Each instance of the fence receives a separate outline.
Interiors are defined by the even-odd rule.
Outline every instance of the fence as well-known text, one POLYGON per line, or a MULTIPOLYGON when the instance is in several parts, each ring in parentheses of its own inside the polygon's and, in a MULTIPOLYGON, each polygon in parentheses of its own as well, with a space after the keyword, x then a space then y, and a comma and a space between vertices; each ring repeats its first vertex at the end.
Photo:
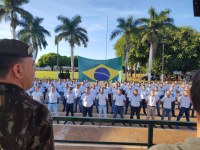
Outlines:
POLYGON ((152 120, 142 120, 124 119, 111 118, 107 119, 98 118, 84 117, 71 117, 62 116, 58 117, 53 117, 53 120, 58 121, 68 121, 89 122, 108 123, 125 123, 140 124, 144 124, 148 125, 148 139, 147 143, 138 143, 120 142, 108 142, 90 141, 83 141, 65 140, 56 140, 55 138, 54 142, 70 143, 89 144, 107 144, 119 145, 123 145, 142 146, 147 146, 148 148, 155 144, 153 144, 153 126, 156 125, 167 125, 186 126, 190 126, 195 127, 197 126, 195 122, 189 122, 171 121, 152 120))

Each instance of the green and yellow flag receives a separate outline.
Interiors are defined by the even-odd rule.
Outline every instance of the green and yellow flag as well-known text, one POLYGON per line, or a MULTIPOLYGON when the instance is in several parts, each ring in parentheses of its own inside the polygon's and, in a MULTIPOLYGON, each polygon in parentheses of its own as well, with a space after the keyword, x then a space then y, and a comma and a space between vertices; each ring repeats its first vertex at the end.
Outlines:
POLYGON ((89 59, 82 57, 78 56, 78 65, 79 81, 82 81, 86 79, 91 82, 96 80, 101 81, 113 81, 117 80, 117 81, 121 82, 122 76, 122 58, 120 57, 112 59, 104 60, 97 60, 89 59))

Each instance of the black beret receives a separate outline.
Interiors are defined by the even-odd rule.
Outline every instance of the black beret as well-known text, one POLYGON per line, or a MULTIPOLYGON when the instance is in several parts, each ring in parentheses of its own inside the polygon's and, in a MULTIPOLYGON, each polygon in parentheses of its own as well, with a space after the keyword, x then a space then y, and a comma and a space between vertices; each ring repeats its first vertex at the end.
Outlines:
POLYGON ((33 48, 31 47, 27 44, 21 41, 13 39, 0 39, 0 55, 3 56, 3 55, 8 56, 12 56, 27 57, 32 57, 33 48))

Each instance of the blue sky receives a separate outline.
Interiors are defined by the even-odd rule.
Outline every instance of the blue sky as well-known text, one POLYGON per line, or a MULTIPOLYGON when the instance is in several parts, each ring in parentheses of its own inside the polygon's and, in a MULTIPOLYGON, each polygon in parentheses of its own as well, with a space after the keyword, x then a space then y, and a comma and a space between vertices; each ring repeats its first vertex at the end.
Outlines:
MULTIPOLYGON (((46 38, 48 45, 46 49, 42 49, 38 54, 38 58, 43 55, 50 52, 56 52, 56 47, 54 43, 55 35, 54 30, 56 26, 61 23, 57 20, 57 15, 61 15, 72 18, 73 16, 78 15, 82 16, 82 21, 81 26, 85 28, 88 32, 89 42, 87 48, 82 47, 75 47, 74 51, 75 55, 77 55, 93 59, 107 59, 115 57, 114 44, 119 37, 112 41, 109 40, 111 32, 116 28, 117 23, 116 19, 119 17, 127 17, 132 15, 135 19, 143 17, 148 17, 148 11, 151 6, 155 8, 158 12, 167 8, 171 9, 170 17, 174 18, 175 25, 180 26, 191 26, 194 30, 200 31, 200 18, 193 15, 193 7, 192 0, 50 0, 46 1, 42 0, 30 0, 30 3, 22 6, 25 9, 30 12, 35 16, 39 17, 44 18, 42 25, 51 33, 51 37, 46 38), (107 20, 108 16, 108 23, 107 46, 107 58, 106 55, 106 42, 107 20)), ((0 24, 0 38, 12 38, 10 31, 9 22, 2 21, 0 24)), ((61 41, 60 46, 59 53, 62 55, 70 56, 70 48, 67 42, 61 41)))

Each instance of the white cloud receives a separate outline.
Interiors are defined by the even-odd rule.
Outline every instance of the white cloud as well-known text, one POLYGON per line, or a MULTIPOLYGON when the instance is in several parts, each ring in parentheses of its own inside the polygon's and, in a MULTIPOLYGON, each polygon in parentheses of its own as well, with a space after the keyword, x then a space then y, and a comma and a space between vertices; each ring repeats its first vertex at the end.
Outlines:
POLYGON ((88 32, 101 31, 107 30, 106 29, 106 27, 100 24, 93 24, 89 25, 88 29, 87 27, 88 32))

